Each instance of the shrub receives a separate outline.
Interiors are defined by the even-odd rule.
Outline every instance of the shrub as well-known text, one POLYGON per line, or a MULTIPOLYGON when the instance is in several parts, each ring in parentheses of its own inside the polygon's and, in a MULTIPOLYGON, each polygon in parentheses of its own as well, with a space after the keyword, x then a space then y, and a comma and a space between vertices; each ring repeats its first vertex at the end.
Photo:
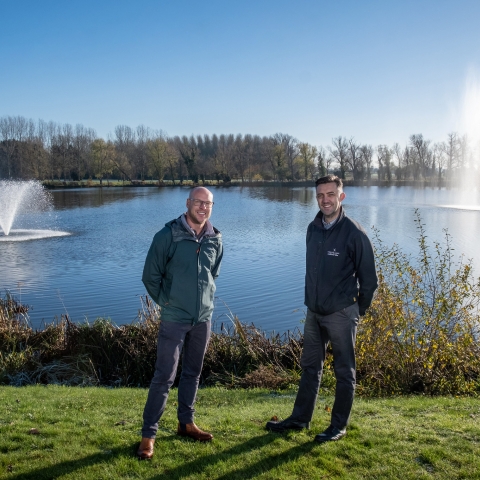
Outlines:
POLYGON ((474 279, 471 263, 463 263, 461 258, 454 264, 449 233, 445 230, 445 244, 434 243, 433 251, 427 243, 427 238, 417 210, 415 220, 418 233, 418 254, 415 259, 403 253, 397 245, 387 248, 375 233, 376 256, 379 284, 373 303, 360 325, 357 346, 358 375, 362 390, 374 394, 389 394, 419 392, 431 394, 467 394, 479 389, 480 367, 479 324, 480 278, 474 279))

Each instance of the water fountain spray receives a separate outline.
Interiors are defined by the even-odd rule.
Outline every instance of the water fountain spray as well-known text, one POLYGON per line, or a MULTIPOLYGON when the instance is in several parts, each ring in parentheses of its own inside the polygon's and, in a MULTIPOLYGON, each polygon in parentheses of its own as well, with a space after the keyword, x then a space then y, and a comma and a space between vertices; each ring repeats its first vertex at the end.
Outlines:
POLYGON ((21 214, 35 214, 48 211, 52 209, 52 204, 50 195, 40 182, 34 180, 24 181, 0 180, 0 241, 18 241, 57 236, 62 236, 69 235, 69 233, 55 230, 21 229, 11 229, 15 221, 21 214))

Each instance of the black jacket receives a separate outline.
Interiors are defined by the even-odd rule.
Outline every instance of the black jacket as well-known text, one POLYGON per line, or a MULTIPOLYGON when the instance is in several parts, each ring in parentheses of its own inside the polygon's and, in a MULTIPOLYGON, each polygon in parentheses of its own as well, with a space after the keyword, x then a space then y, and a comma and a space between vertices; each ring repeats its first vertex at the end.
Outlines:
POLYGON ((372 244, 360 224, 349 218, 341 207, 340 217, 334 226, 327 230, 323 226, 322 220, 323 214, 319 212, 312 223, 308 226, 306 240, 306 261, 305 304, 311 311, 323 315, 331 314, 358 302, 360 315, 364 315, 366 310, 370 305, 377 286, 377 278, 372 244))

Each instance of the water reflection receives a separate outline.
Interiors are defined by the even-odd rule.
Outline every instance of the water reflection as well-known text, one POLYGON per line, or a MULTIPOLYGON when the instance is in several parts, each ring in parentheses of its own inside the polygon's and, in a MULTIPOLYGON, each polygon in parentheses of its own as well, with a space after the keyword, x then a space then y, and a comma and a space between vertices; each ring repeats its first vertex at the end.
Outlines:
MULTIPOLYGON (((54 205, 57 210, 77 208, 88 207, 100 207, 111 203, 128 201, 144 193, 149 194, 138 189, 134 189, 130 187, 111 187, 109 188, 98 188, 62 190, 53 190, 52 194, 54 205)), ((148 187, 148 190, 152 189, 156 191, 156 187, 148 187)))
POLYGON ((304 205, 310 205, 315 197, 315 187, 307 188, 303 187, 299 188, 273 187, 249 187, 247 190, 247 194, 253 198, 263 200, 267 200, 275 202, 295 202, 304 205))

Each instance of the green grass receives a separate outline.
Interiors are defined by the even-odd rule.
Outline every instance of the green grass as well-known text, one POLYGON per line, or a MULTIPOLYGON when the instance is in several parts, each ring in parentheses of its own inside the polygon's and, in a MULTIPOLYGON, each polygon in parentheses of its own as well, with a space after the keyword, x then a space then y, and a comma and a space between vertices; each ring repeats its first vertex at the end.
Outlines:
POLYGON ((313 441, 314 436, 328 426, 333 397, 320 395, 311 430, 284 434, 268 433, 263 426, 274 414, 283 419, 290 413, 295 396, 295 391, 277 393, 266 390, 228 390, 217 388, 200 389, 198 396, 196 419, 198 425, 214 434, 214 442, 203 444, 176 436, 176 390, 172 391, 159 431, 153 460, 140 462, 133 456, 140 437, 141 417, 147 389, 118 389, 47 386, 9 387, 1 386, 0 391, 0 479, 117 479, 121 478, 216 479, 341 479, 480 479, 480 405, 477 398, 431 397, 418 396, 381 399, 356 398, 347 437, 338 442, 320 445, 313 441), (37 429, 38 433, 30 433, 31 429, 37 429))

